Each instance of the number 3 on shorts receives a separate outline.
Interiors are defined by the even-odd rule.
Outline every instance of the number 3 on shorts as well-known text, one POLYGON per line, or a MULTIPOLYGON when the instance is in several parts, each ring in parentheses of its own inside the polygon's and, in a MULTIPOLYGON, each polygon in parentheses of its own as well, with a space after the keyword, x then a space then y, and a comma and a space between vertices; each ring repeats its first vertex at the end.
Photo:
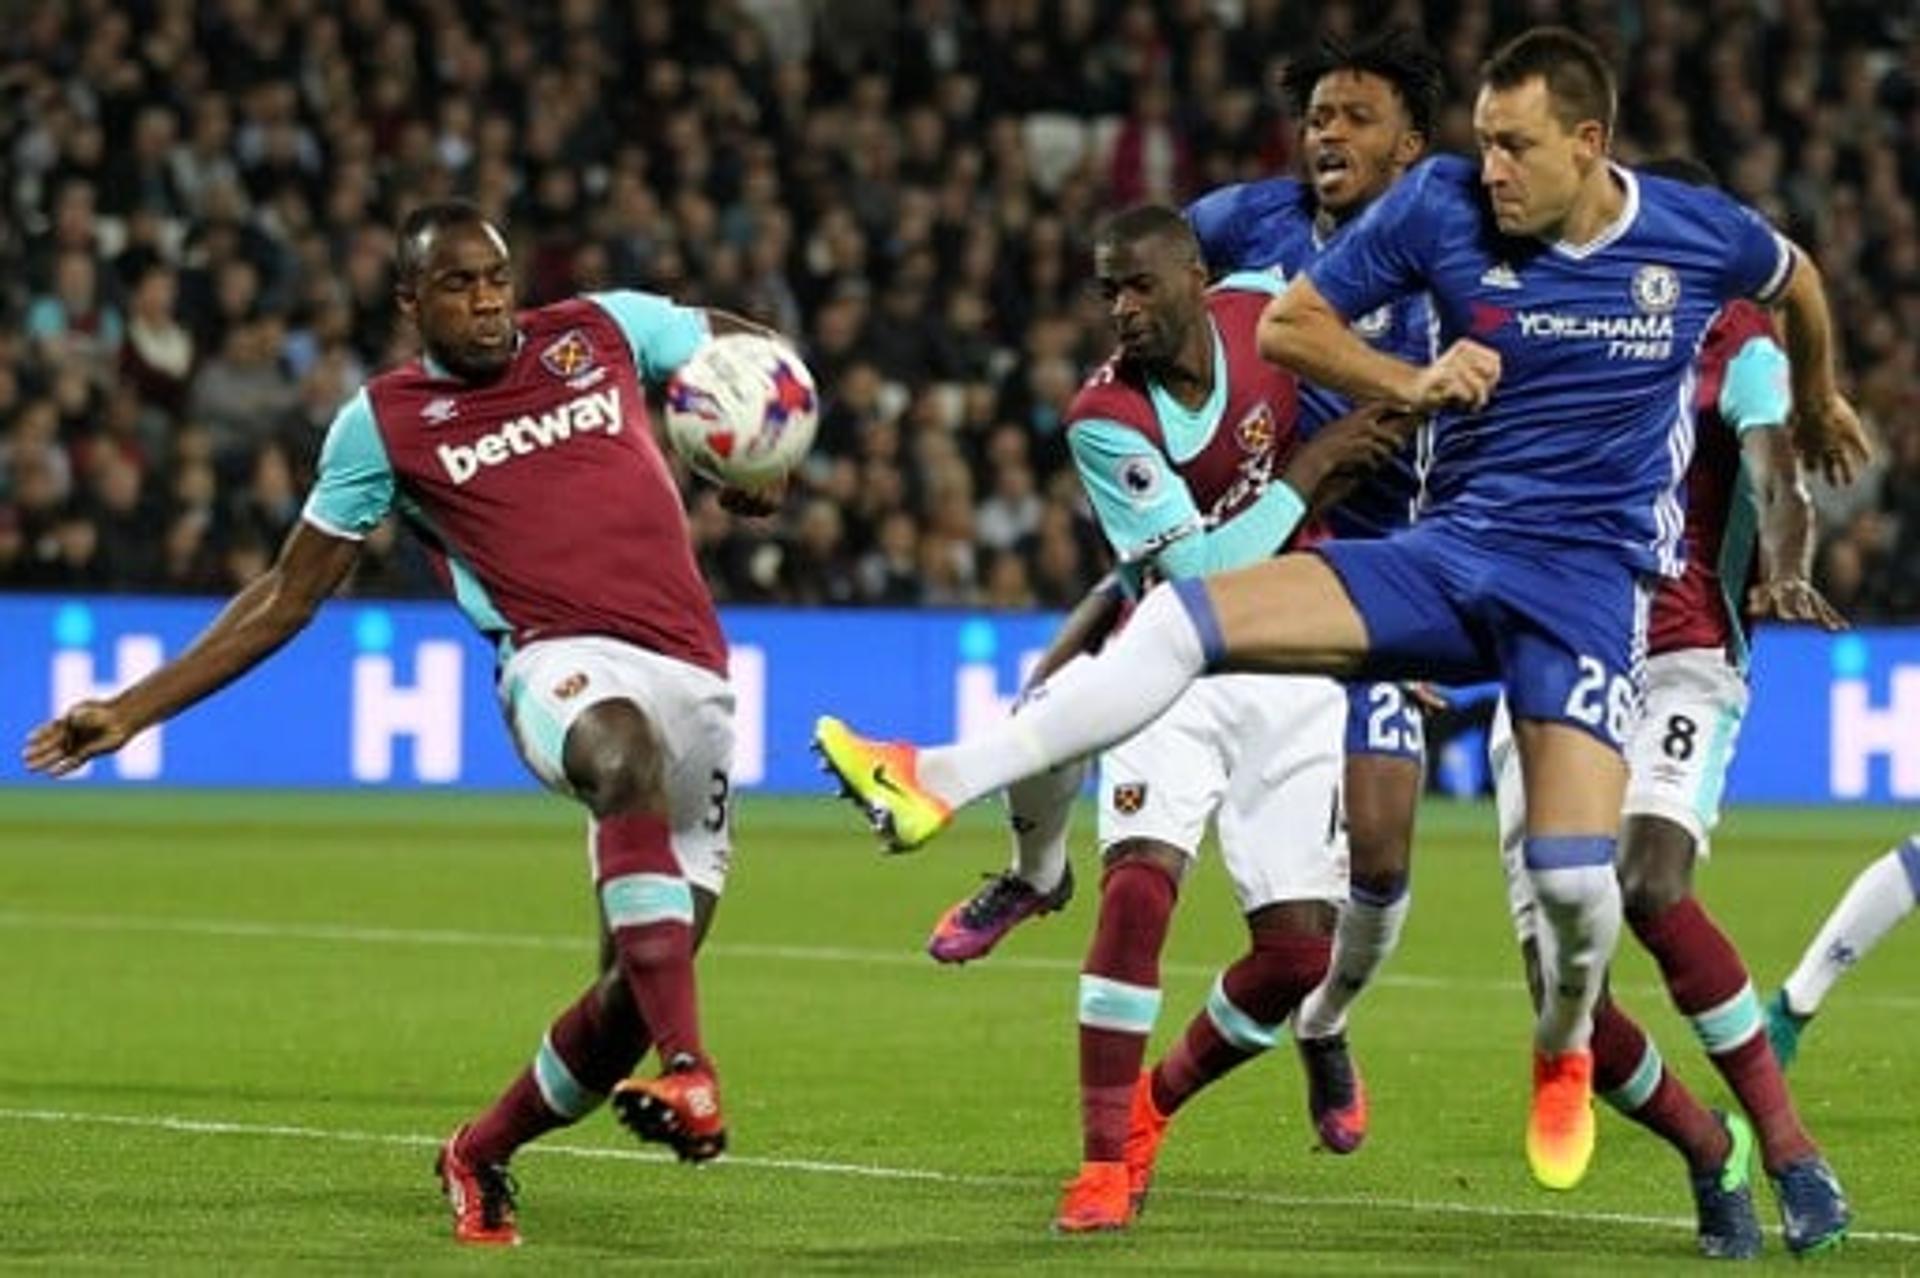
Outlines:
POLYGON ((711 772, 711 786, 709 791, 707 811, 703 823, 705 829, 713 833, 719 833, 726 828, 729 811, 730 777, 724 772, 716 769, 711 772))
POLYGON ((1583 655, 1578 657, 1579 676, 1567 699, 1565 714, 1570 719, 1601 731, 1616 745, 1623 745, 1632 723, 1634 708, 1634 690, 1631 682, 1623 675, 1609 673, 1604 663, 1593 657, 1583 655))

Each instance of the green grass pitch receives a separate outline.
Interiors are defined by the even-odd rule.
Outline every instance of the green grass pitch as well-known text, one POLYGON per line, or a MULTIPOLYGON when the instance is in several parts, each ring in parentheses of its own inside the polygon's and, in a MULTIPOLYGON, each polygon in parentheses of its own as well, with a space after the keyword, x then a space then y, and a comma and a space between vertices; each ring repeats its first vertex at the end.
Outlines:
MULTIPOLYGON (((700 974, 708 1040, 721 1066, 734 1147, 719 1166, 685 1169, 635 1148, 603 1111, 518 1157, 526 1247, 506 1256, 457 1250, 429 1171, 434 1145, 527 1062, 547 1021, 590 977, 592 919, 577 812, 545 796, 136 794, 46 789, 0 791, 0 1268, 217 1272, 633 1269, 751 1273, 1622 1273, 1691 1266, 1690 1205, 1679 1160, 1607 1112, 1593 1174, 1577 1192, 1554 1195, 1531 1186, 1521 1154, 1527 1023, 1485 807, 1428 804, 1416 855, 1415 904, 1400 956, 1357 1013, 1352 1034, 1373 1093, 1373 1134, 1351 1159, 1311 1153, 1298 1067, 1289 1047, 1249 1065, 1191 1104, 1170 1133, 1152 1206, 1128 1235, 1056 1240, 1044 1228, 1078 1156, 1074 1050, 1075 973, 1096 895, 1084 820, 1076 823, 1083 895, 1067 913, 1025 927, 985 964, 939 970, 918 949, 936 912, 1003 860, 991 813, 911 858, 879 858, 849 811, 822 798, 746 802, 734 881, 700 974)), ((1836 990, 1793 1075, 1803 1111, 1852 1193, 1858 1233, 1830 1267, 1863 1272, 1920 1271, 1920 925, 1894 935, 1836 990)), ((1915 824, 1911 810, 1735 811, 1700 882, 1770 993, 1849 877, 1915 824)), ((1244 936, 1217 865, 1191 879, 1174 926, 1155 1050, 1177 1033, 1244 936)), ((1690 1084, 1713 1104, 1725 1096, 1629 938, 1615 979, 1690 1084)), ((1770 1194, 1761 1191, 1771 1265, 1787 1265, 1770 1194)))

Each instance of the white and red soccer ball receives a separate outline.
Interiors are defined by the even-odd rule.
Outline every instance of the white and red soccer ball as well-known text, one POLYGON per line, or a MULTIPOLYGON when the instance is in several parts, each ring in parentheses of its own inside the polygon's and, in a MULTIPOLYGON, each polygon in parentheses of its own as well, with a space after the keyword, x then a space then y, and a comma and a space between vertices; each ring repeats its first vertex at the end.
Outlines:
POLYGON ((812 444, 818 426, 818 397, 810 372, 796 351, 781 338, 735 331, 709 339, 670 379, 666 387, 665 432, 676 453, 697 473, 724 484, 751 489, 786 475, 802 461, 812 444))

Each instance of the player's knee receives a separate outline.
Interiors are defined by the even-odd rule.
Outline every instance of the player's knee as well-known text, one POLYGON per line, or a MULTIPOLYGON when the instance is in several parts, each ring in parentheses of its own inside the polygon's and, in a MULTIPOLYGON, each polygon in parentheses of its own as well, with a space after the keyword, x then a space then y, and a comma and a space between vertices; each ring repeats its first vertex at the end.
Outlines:
POLYGON ((1688 894, 1689 884, 1685 876, 1667 865, 1623 862, 1619 873, 1623 910, 1630 919, 1647 919, 1656 916, 1682 900, 1688 894))
POLYGON ((1102 915, 1123 923, 1135 917, 1144 920, 1170 912, 1177 895, 1178 876, 1182 860, 1176 850, 1143 841, 1131 841, 1119 845, 1109 856, 1108 865, 1102 880, 1102 915))
POLYGON ((1251 948, 1257 951, 1282 946, 1293 938, 1306 937, 1330 937, 1337 926, 1339 911, 1333 904, 1320 900, 1291 900, 1273 903, 1255 910, 1247 915, 1251 948))
POLYGON ((1380 756, 1349 756, 1345 797, 1351 878, 1390 893, 1404 890, 1411 860, 1413 817, 1418 800, 1421 775, 1417 765, 1380 756))
POLYGON ((1399 859, 1395 860, 1390 852, 1377 859, 1363 863, 1356 847, 1352 854, 1352 863, 1349 875, 1350 884, 1355 896, 1371 902, 1390 903, 1405 895, 1409 884, 1409 869, 1403 844, 1399 859))
POLYGON ((660 745, 653 725, 634 703, 616 700, 598 704, 580 715, 567 734, 563 757, 567 780, 595 815, 638 810, 665 811, 660 745))
POLYGON ((1642 920, 1654 917, 1681 901, 1692 891, 1693 837, 1676 823, 1659 818, 1636 816, 1628 821, 1617 867, 1624 911, 1630 919, 1642 920))
POLYGON ((1604 865, 1573 869, 1555 869, 1531 872, 1529 877, 1543 916, 1556 928, 1570 918, 1582 916, 1599 902, 1618 891, 1612 874, 1608 873, 1604 865))

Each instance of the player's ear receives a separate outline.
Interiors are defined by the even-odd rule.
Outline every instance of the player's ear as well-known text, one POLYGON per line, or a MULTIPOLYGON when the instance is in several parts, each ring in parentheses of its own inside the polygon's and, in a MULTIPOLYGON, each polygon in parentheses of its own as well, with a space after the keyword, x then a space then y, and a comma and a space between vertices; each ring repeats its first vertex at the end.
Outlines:
POLYGON ((1585 158, 1596 159, 1604 156, 1607 151, 1607 133, 1605 128, 1599 121, 1590 119, 1579 122, 1575 128, 1575 136, 1585 158))
POLYGON ((1410 167, 1418 161, 1427 149, 1428 141, 1424 133, 1409 128, 1401 134, 1396 145, 1396 159, 1401 168, 1410 167))

